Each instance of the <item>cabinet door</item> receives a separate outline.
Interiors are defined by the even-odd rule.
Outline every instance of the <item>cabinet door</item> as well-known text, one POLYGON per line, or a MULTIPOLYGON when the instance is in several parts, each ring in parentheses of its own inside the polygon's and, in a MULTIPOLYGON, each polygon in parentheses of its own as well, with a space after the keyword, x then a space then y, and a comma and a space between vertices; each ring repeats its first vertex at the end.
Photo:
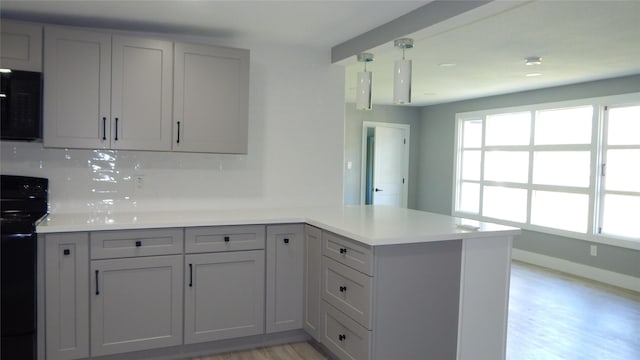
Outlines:
POLYGON ((305 230, 304 279, 304 307, 303 312, 304 316, 303 323, 303 329, 318 341, 320 341, 320 306, 321 284, 322 235, 322 231, 318 228, 312 226, 306 225, 305 230))
POLYGON ((300 223, 290 225, 271 225, 267 227, 267 271, 266 300, 266 332, 269 333, 302 328, 303 296, 303 271, 304 249, 304 226, 300 223))
POLYGON ((133 37, 114 36, 112 44, 112 64, 111 125, 112 129, 111 148, 116 149, 143 150, 171 150, 171 131, 172 123, 171 119, 173 54, 173 42, 133 37))
POLYGON ((202 45, 175 43, 174 98, 174 112, 175 130, 173 144, 173 151, 224 153, 245 154, 247 150, 248 126, 249 66, 249 50, 202 45))
POLYGON ((87 233, 65 233, 63 234, 47 234, 44 242, 45 246, 45 278, 46 356, 47 360, 79 359, 89 357, 89 249, 87 233))
POLYGON ((42 26, 37 24, 26 23, 2 19, 0 36, 1 35, 0 67, 15 70, 42 72, 42 26))
POLYGON ((55 27, 46 27, 45 32, 44 59, 44 95, 43 127, 45 147, 57 147, 101 149, 110 147, 110 125, 111 51, 111 35, 104 33, 55 27))
POLYGON ((162 256, 120 259, 96 260, 91 262, 91 296, 92 300, 91 315, 91 356, 98 356, 182 344, 182 255, 171 256, 162 256))
POLYGON ((194 343, 261 334, 264 332, 264 250, 219 253, 185 255, 185 343, 194 343))

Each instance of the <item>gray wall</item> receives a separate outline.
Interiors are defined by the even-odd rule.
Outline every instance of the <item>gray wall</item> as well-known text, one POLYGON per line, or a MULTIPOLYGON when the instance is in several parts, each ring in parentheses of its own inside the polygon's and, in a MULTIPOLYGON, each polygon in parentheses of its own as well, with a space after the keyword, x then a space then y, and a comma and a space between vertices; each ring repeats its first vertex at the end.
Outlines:
MULTIPOLYGON (((420 131, 420 165, 418 177, 420 184, 417 195, 417 209, 450 215, 452 210, 454 153, 455 121, 455 113, 550 102, 605 96, 636 92, 640 92, 640 75, 625 77, 524 92, 437 105, 422 108, 422 121, 420 131)), ((523 231, 523 234, 514 240, 514 247, 520 249, 637 277, 640 277, 640 251, 598 244, 598 257, 590 257, 589 252, 590 242, 529 231, 523 231)))
POLYGON ((418 176, 420 166, 419 157, 420 153, 421 119, 421 108, 415 107, 384 105, 374 105, 371 111, 364 111, 356 110, 354 103, 347 103, 345 107, 345 160, 344 183, 344 205, 351 205, 360 204, 361 181, 362 131, 363 121, 406 124, 410 125, 410 150, 408 190, 408 208, 417 208, 418 176), (351 160, 353 168, 347 169, 346 164, 351 160))

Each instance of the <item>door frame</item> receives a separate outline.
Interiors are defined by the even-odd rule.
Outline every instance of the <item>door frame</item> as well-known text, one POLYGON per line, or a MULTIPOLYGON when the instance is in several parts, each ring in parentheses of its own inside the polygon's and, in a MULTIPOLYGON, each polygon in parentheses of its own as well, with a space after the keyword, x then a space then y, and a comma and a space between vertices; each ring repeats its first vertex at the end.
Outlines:
POLYGON ((366 202, 366 183, 367 161, 367 129, 380 127, 397 128, 404 130, 405 134, 406 144, 403 154, 403 176, 405 180, 403 190, 402 208, 406 208, 408 204, 409 167, 410 141, 410 125, 408 124, 393 123, 369 121, 363 121, 362 132, 361 170, 360 177, 360 204, 364 205, 366 202))

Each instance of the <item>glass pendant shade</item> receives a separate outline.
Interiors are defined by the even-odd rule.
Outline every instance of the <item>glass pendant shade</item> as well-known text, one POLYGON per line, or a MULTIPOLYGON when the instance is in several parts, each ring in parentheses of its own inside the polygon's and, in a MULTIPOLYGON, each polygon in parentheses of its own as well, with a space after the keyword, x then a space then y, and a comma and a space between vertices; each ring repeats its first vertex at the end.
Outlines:
POLYGON ((395 104, 407 104, 411 103, 411 83, 412 61, 410 60, 401 59, 395 61, 394 76, 394 87, 393 91, 395 104))
POLYGON ((371 110, 372 108, 371 94, 372 84, 372 72, 368 71, 364 71, 362 72, 358 72, 357 77, 357 83, 356 106, 356 110, 371 110))

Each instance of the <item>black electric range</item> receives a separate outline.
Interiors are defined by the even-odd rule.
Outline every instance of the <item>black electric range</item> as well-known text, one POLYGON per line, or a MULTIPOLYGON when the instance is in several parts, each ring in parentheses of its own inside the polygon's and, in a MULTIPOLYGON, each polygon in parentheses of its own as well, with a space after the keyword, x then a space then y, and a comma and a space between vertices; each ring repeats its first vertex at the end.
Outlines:
POLYGON ((0 221, 1 243, 0 261, 1 293, 1 325, 0 334, 1 338, 0 359, 36 359, 37 289, 37 237, 35 233, 35 223, 47 214, 48 188, 48 180, 43 178, 7 175, 0 175, 0 221))

